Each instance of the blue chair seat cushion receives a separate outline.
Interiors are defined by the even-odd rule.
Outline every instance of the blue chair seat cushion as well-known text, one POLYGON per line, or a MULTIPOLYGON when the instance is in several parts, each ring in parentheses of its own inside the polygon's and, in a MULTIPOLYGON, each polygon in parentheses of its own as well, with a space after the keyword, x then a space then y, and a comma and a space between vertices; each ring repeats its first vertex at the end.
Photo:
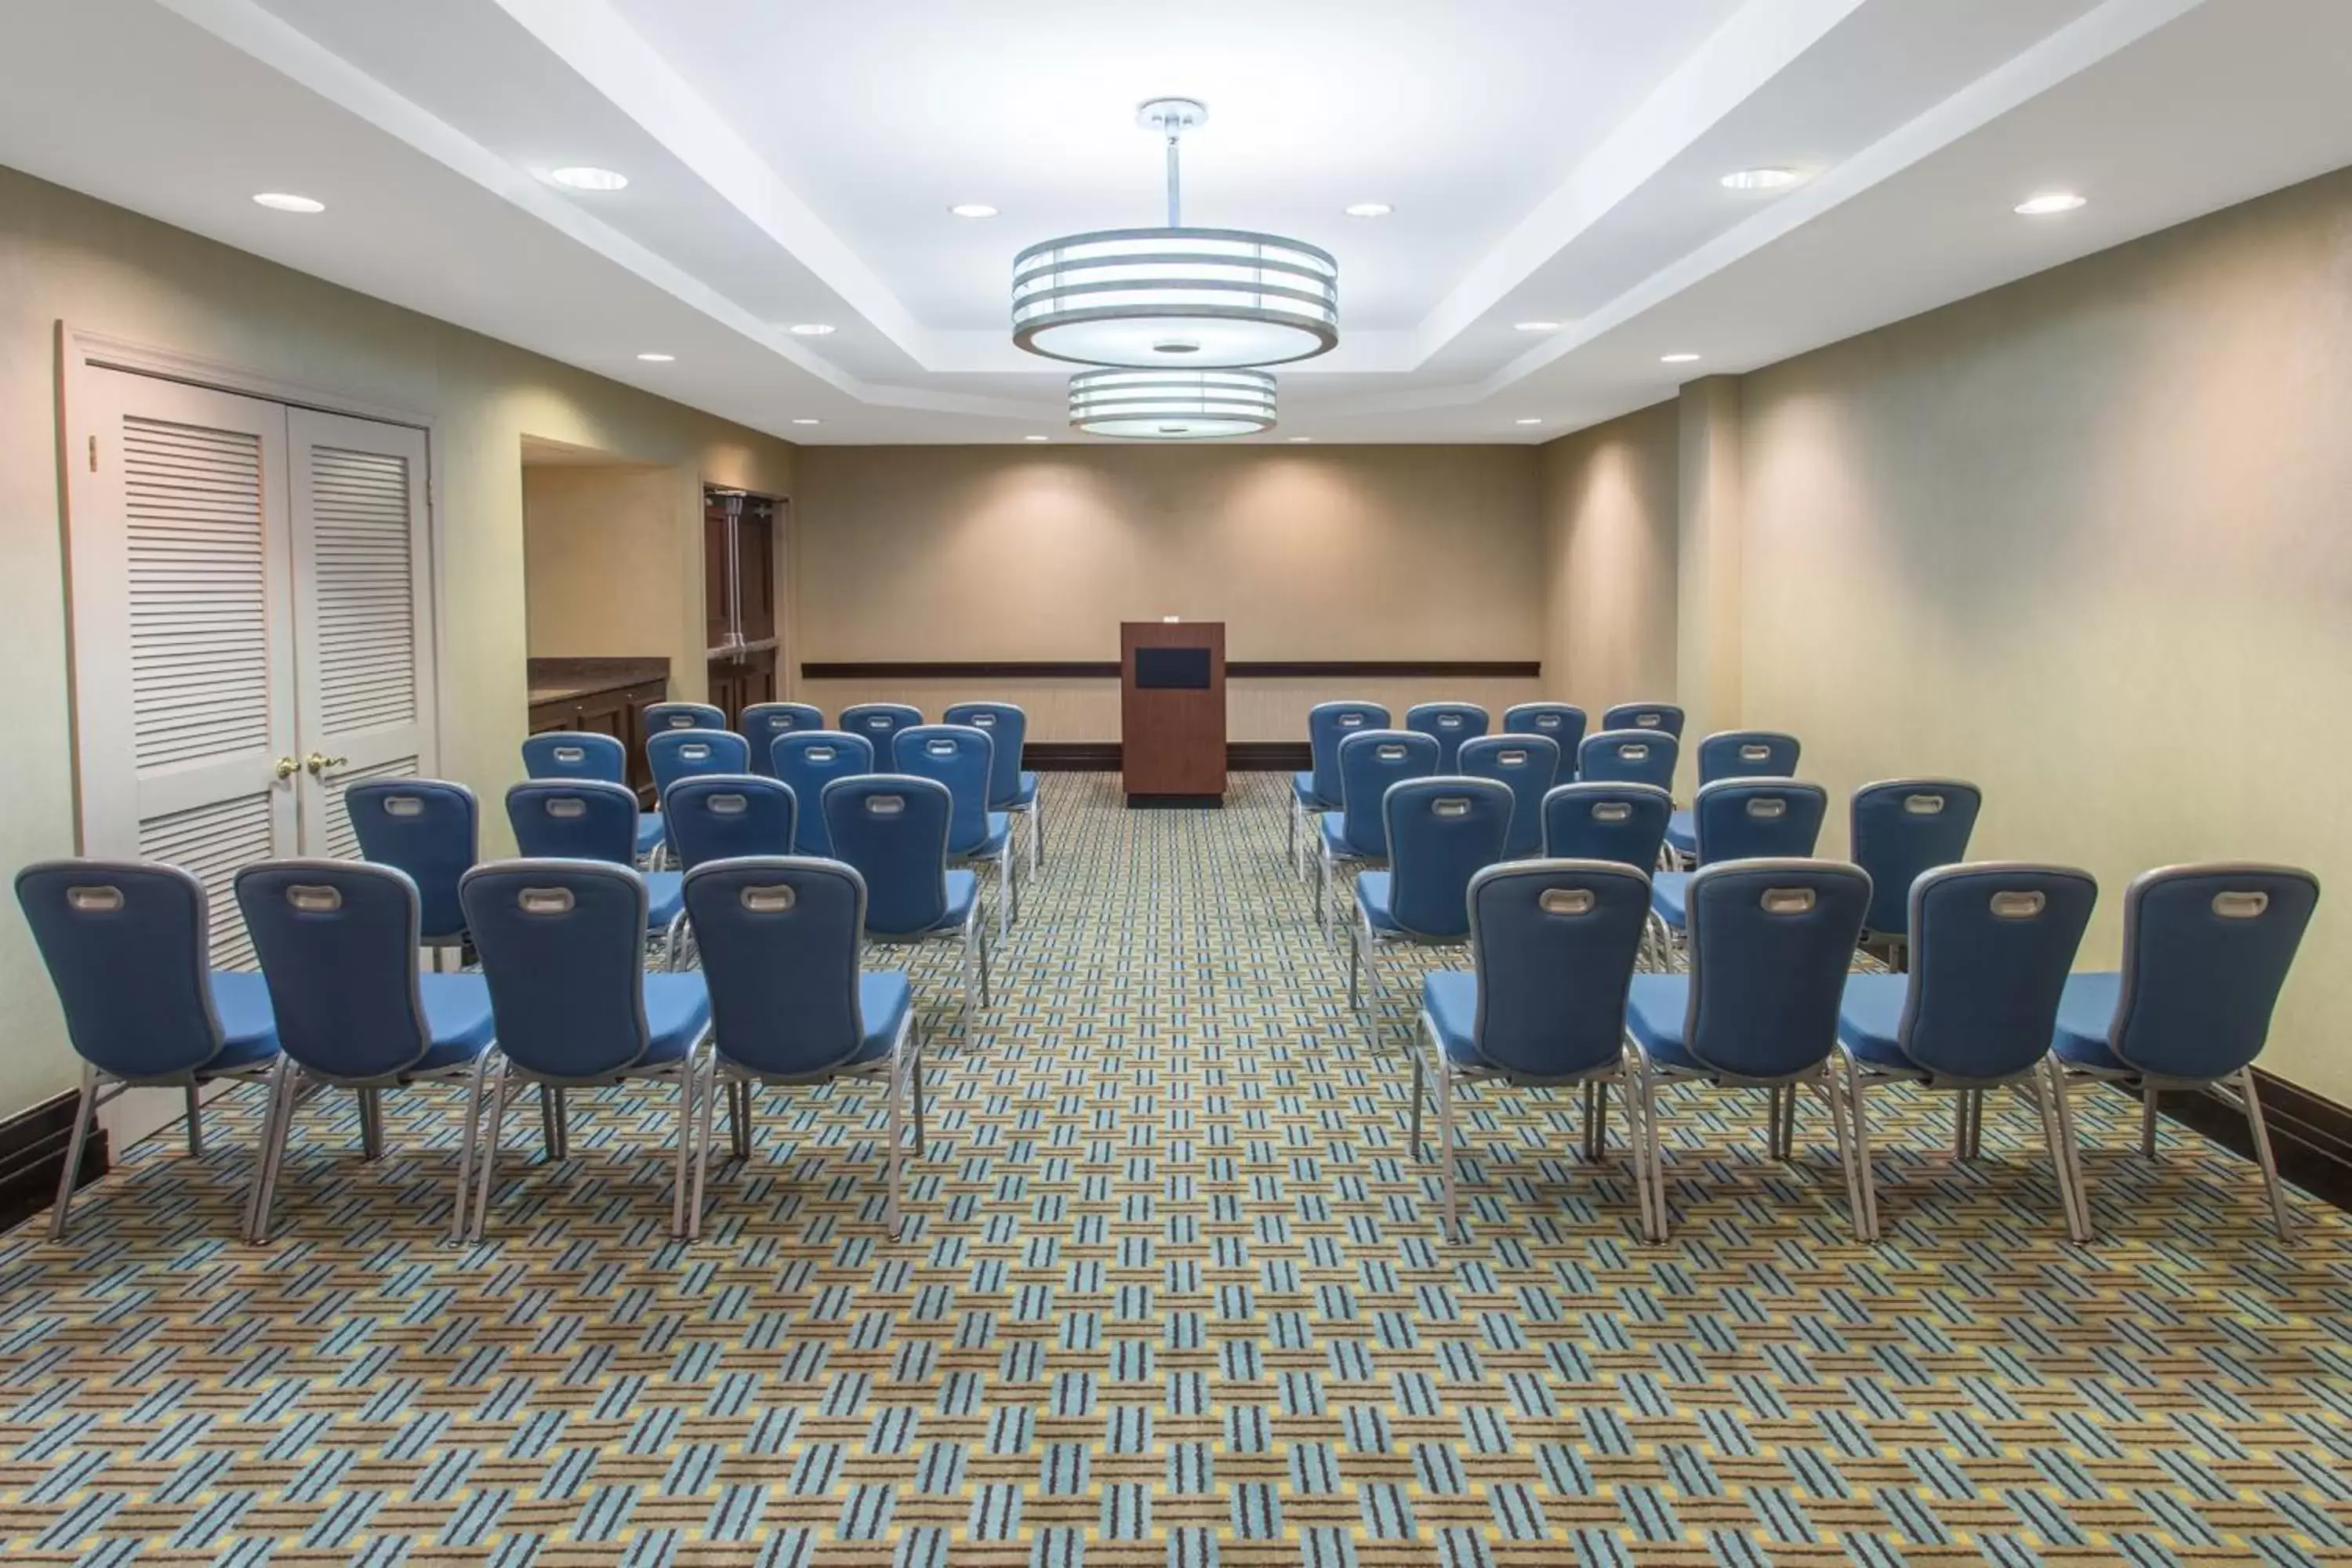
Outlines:
POLYGON ((1319 819, 1319 830, 1323 845, 1334 859, 1360 859, 1375 858, 1352 846, 1344 835, 1344 813, 1332 811, 1323 813, 1319 819))
POLYGON ((491 1045, 496 1035, 488 981, 480 974, 425 973, 418 977, 424 1016, 433 1043, 422 1060, 408 1070, 413 1073, 428 1073, 476 1058, 491 1045))
POLYGON ((266 980, 258 972, 214 971, 209 975, 211 997, 223 1034, 223 1048, 200 1070, 200 1075, 237 1070, 273 1059, 278 1053, 277 1031, 266 980))
POLYGON ((1679 931, 1686 930, 1688 889, 1692 873, 1675 872, 1660 872, 1652 877, 1651 907, 1671 929, 1679 931))
POLYGON ((971 870, 952 869, 945 873, 946 912, 935 930, 950 931, 960 927, 972 916, 978 901, 978 879, 976 874, 971 870))
POLYGON ((1840 1011, 1839 1037, 1860 1060, 1903 1073, 1921 1070, 1902 1052, 1898 1041, 1902 1016, 1907 996, 1909 977, 1904 974, 1856 973, 1847 978, 1840 1011))
POLYGON ((984 836, 977 845, 959 852, 964 858, 992 860, 1005 853, 1011 837, 1010 816, 1008 813, 992 811, 986 814, 984 836))
POLYGON ((1009 809, 1015 810, 1026 809, 1034 805, 1038 793, 1038 775, 1032 771, 1019 773, 1014 792, 1008 800, 1000 804, 1009 809))
POLYGON ((1475 1036, 1477 1004, 1477 982, 1475 973, 1467 971, 1443 971, 1427 973, 1423 983, 1423 1005, 1441 1048, 1451 1062, 1467 1068, 1487 1067, 1476 1049, 1475 1036))
POLYGON ((665 831, 662 817, 658 812, 639 813, 635 847, 636 855, 642 858, 664 842, 665 831))
POLYGON ((865 1033, 857 1050, 850 1059, 853 1064, 875 1061, 887 1056, 912 1005, 910 983, 906 973, 895 971, 863 972, 858 978, 859 1008, 865 1033))
POLYGON ((1354 897, 1367 921, 1376 932, 1402 934, 1402 929, 1397 923, 1391 911, 1393 873, 1381 870, 1368 870, 1359 873, 1354 883, 1354 897))
POLYGON ((2119 1005, 2122 976, 2119 972, 2090 972, 2069 974, 2062 992, 2053 1045, 2061 1060, 2069 1065, 2111 1073, 2127 1074, 2134 1070, 2112 1052, 2107 1040, 2119 1005))
POLYGON ((704 976, 696 973, 649 973, 644 976, 643 1004, 650 1036, 650 1046, 640 1061, 640 1066, 658 1066, 683 1059, 702 1034, 709 1020, 710 1007, 704 976))
POLYGON ((648 931, 656 934, 665 932, 683 909, 683 872, 664 871, 643 873, 648 894, 648 931))
POLYGON ((1313 772, 1302 772, 1292 774, 1292 788, 1295 801, 1306 808, 1318 812, 1329 810, 1332 804, 1319 795, 1315 789, 1313 772))
POLYGON ((1627 1027, 1654 1060, 1664 1065, 1696 1072, 1711 1071, 1686 1050, 1684 1038, 1689 998, 1689 976, 1685 974, 1635 973, 1628 992, 1627 1027))
POLYGON ((1679 809, 1672 812, 1665 835, 1666 843, 1678 852, 1686 855, 1696 855, 1696 815, 1695 809, 1679 809))

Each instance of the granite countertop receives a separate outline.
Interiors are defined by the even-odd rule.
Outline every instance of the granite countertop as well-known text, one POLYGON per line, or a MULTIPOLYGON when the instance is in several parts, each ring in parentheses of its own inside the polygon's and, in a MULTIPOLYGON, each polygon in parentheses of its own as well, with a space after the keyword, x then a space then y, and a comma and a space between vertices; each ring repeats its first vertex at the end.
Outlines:
POLYGON ((660 657, 536 658, 528 660, 529 702, 533 705, 551 701, 566 700, 653 681, 667 681, 669 676, 669 660, 660 657))

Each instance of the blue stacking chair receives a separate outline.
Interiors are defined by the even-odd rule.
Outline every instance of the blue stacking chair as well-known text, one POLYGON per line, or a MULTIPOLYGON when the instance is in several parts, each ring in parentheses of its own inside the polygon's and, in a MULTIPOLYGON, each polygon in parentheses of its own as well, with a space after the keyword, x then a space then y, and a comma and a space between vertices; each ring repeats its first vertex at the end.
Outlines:
POLYGON ((1604 731, 1587 735, 1578 750, 1577 774, 1579 782, 1602 784, 1644 784, 1671 792, 1678 759, 1678 741, 1670 733, 1661 731, 1604 731))
POLYGON ((648 741, 656 734, 672 730, 697 730, 724 731, 729 728, 723 710, 710 704, 681 701, 665 701, 647 705, 643 712, 644 730, 648 741))
MULTIPOLYGON (((1793 781, 1731 779, 1701 788, 1695 803, 1697 861, 1703 867, 1731 860, 1762 858, 1796 859, 1813 856, 1827 808, 1827 793, 1818 784, 1793 781)), ((1656 873, 1652 881, 1652 903, 1664 957, 1673 958, 1673 940, 1686 931, 1686 900, 1693 873, 1672 871, 1656 873)))
POLYGON ((1908 933, 1908 890, 1920 875, 1930 868, 1964 862, 1981 805, 1981 793, 1974 784, 1954 779, 1920 778, 1877 782, 1858 789, 1851 801, 1851 858, 1873 877, 1874 897, 1864 922, 1864 941, 1886 947, 1898 968, 1903 965, 1908 933))
MULTIPOLYGON (((507 795, 508 816, 520 855, 530 859, 562 858, 598 860, 626 866, 632 862, 628 848, 636 805, 635 797, 624 786, 594 780, 571 784, 551 781, 530 781, 510 786, 507 795)), ((661 940, 664 967, 673 967, 681 949, 683 911, 681 874, 671 870, 644 873, 648 893, 648 937, 661 940)))
POLYGON ((949 868, 949 837, 954 806, 949 787, 935 779, 896 773, 870 773, 835 779, 824 787, 820 805, 837 858, 857 868, 866 889, 864 921, 867 938, 885 944, 915 944, 934 941, 959 941, 962 945, 962 1006, 969 1035, 975 996, 983 1009, 991 1004, 986 930, 979 916, 978 881, 973 870, 949 868))
MULTIPOLYGON (((419 973, 420 914, 416 886, 404 873, 389 867, 341 860, 287 859, 251 865, 236 873, 234 889, 265 975, 282 1055, 271 1073, 271 1100, 262 1135, 262 1159, 247 1216, 247 1239, 257 1244, 268 1239, 271 1208, 293 1118, 306 1082, 352 1089, 358 1099, 363 1157, 382 1157, 382 1089, 433 1081, 470 1084, 476 1096, 495 1033, 489 989, 480 974, 419 973)), ((469 1110, 461 1135, 453 1199, 452 1240, 460 1237, 478 1126, 469 1110)))
POLYGON ((1980 863, 1941 868, 1923 873, 1911 887, 1909 924, 1916 959, 1909 973, 1853 973, 1846 981, 1839 1024, 1840 1050, 1861 1169, 1864 1236, 1874 1240, 1880 1234, 1864 1090, 1872 1085, 1899 1080, 1955 1094, 1955 1157, 1972 1160, 1978 1152, 1986 1091, 2006 1086, 2035 1100, 2065 1222, 2074 1241, 2089 1240, 2089 1220, 2078 1190, 2071 1114, 2061 1115, 2057 1068, 2051 1048, 2063 989, 2096 900, 2096 883, 2086 871, 2042 864, 1980 863))
POLYGON ((1559 769, 1560 753, 1556 744, 1540 734, 1514 732, 1477 738, 1463 744, 1457 762, 1457 772, 1465 776, 1492 779, 1511 790, 1514 805, 1503 858, 1519 858, 1539 852, 1543 837, 1543 799, 1554 784, 1559 769))
POLYGON ((420 900, 420 932, 426 949, 457 949, 462 960, 467 935, 457 895, 459 879, 476 862, 478 846, 478 807, 473 792, 461 784, 415 779, 391 779, 357 782, 344 791, 343 803, 365 860, 400 868, 416 884, 420 900))
MULTIPOLYGON (((717 774, 737 776, 751 773, 748 742, 743 736, 723 730, 674 729, 649 735, 646 742, 647 758, 658 802, 666 797, 670 787, 682 778, 717 774)), ((674 838, 667 834, 666 822, 665 850, 668 864, 677 863, 677 850, 674 838)))
POLYGON ((885 1232, 897 1235, 905 1138, 904 1100, 911 1095, 915 1157, 920 1159, 924 1144, 920 1056, 923 1040, 908 977, 904 972, 866 970, 862 964, 861 934, 868 926, 866 886, 856 868, 837 861, 801 858, 756 858, 709 862, 688 872, 688 906, 703 946, 714 1023, 711 1085, 703 1097, 693 1203, 698 1212, 708 1167, 716 1089, 727 1090, 732 1152, 739 1160, 750 1159, 754 1092, 760 1085, 807 1085, 839 1078, 880 1079, 887 1085, 885 1232))
POLYGON ((1548 858, 1609 861, 1629 866, 1647 875, 1657 866, 1672 806, 1670 795, 1660 786, 1643 784, 1577 783, 1561 784, 1548 792, 1542 803, 1543 855, 1548 858))
POLYGON ((202 1157, 201 1089, 214 1080, 265 1081, 280 1058, 267 984, 258 973, 210 969, 208 961, 209 902, 198 879, 179 868, 154 862, 63 859, 29 864, 16 876, 16 893, 58 994, 70 1045, 84 1063, 75 1116, 49 1230, 53 1240, 65 1237, 74 1190, 97 1110, 132 1087, 178 1087, 184 1092, 189 1155, 202 1157))
POLYGON ((1635 730, 1664 733, 1680 739, 1686 717, 1682 708, 1672 703, 1633 702, 1614 705, 1604 711, 1601 727, 1603 731, 1635 730))
POLYGON ((952 804, 948 848, 950 866, 992 866, 998 875, 997 925, 1000 940, 1005 936, 1017 904, 1009 815, 989 809, 993 742, 987 731, 966 725, 911 725, 893 737, 895 768, 898 773, 934 779, 949 788, 952 804))
POLYGON ((1414 705, 1407 710, 1404 730, 1430 735, 1440 743, 1439 773, 1456 773, 1458 755, 1462 743, 1487 733, 1490 722, 1487 711, 1476 704, 1455 702, 1433 702, 1414 705))
POLYGON ((773 702, 748 705, 740 715, 738 731, 747 741, 751 771, 773 777, 773 743, 784 734, 824 730, 826 726, 822 710, 809 704, 793 702, 773 702))
POLYGON ((2154 1159, 2157 1097, 2164 1089, 2201 1089, 2238 1104, 2245 1114, 2278 1236, 2290 1237, 2289 1215, 2252 1067, 2267 1038, 2273 1010, 2319 898, 2317 878, 2304 868, 2260 864, 2205 863, 2155 869, 2136 878, 2125 895, 2122 970, 2069 975, 2058 1008, 2054 1049, 2060 1064, 2062 1107, 2068 1079, 2078 1078, 2136 1089, 2142 1099, 2141 1152, 2154 1159))
MULTIPOLYGON (((1626 998, 1648 911, 1644 869, 1609 862, 1549 859, 1488 867, 1471 879, 1467 893, 1473 969, 1430 973, 1423 982, 1421 1026, 1434 1079, 1447 1233, 1460 1237, 1454 1173, 1453 1090, 1456 1083, 1493 1079, 1520 1087, 1583 1086, 1583 1155, 1591 1163, 1604 1158, 1607 1086, 1632 1082, 1625 1036, 1626 998)), ((1652 1209, 1635 1096, 1627 1097, 1635 1185, 1643 1216, 1652 1209)), ((1423 1054, 1414 1052, 1411 1147, 1422 1157, 1422 1108, 1426 1077, 1423 1054)))
POLYGON ((695 1235, 697 1216, 688 1208, 688 1168, 698 1075, 696 1048, 708 1035, 710 1009, 700 974, 645 973, 641 953, 649 915, 646 879, 631 868, 587 861, 518 859, 488 863, 467 873, 460 891, 493 1008, 498 1046, 486 1072, 476 1079, 468 1126, 488 1116, 470 1230, 478 1241, 483 1233, 510 1088, 536 1083, 541 1091, 549 1159, 562 1159, 568 1152, 567 1119, 561 1110, 562 1091, 648 1079, 676 1083, 678 1097, 671 1235, 684 1240, 695 1235))
POLYGON ((793 731, 779 738, 772 750, 774 775, 791 789, 800 808, 796 813, 794 851, 800 855, 832 858, 834 851, 820 803, 824 790, 834 779, 874 773, 876 750, 863 736, 835 731, 793 731))
MULTIPOLYGON (((1696 754, 1699 788, 1727 778, 1794 777, 1801 749, 1796 737, 1782 732, 1760 731, 1735 731, 1712 733, 1701 742, 1696 754)), ((1697 850, 1695 811, 1684 809, 1675 811, 1667 831, 1667 843, 1684 861, 1694 858, 1697 850)))
POLYGON ((951 705, 943 711, 943 723, 978 728, 990 736, 992 745, 988 808, 1024 820, 1027 827, 1029 871, 1033 878, 1043 864, 1044 825, 1037 773, 1024 770, 1026 726, 1025 710, 1014 704, 992 701, 968 701, 951 705))
POLYGON ((920 710, 909 705, 885 701, 847 706, 841 711, 838 729, 866 737, 873 747, 877 759, 886 763, 893 755, 893 741, 898 731, 925 722, 920 710))
POLYGON ((1384 793, 1381 805, 1390 869, 1364 869, 1354 881, 1355 921, 1350 929, 1349 975, 1349 1007, 1359 1008, 1358 968, 1370 966, 1375 995, 1366 1037, 1377 1044, 1378 951, 1385 943, 1399 942, 1428 947, 1458 947, 1469 942, 1468 884, 1475 873, 1503 859, 1514 805, 1512 789, 1496 781, 1462 775, 1438 775, 1391 784, 1384 793))
POLYGON ((1308 717, 1311 770, 1291 775, 1291 807, 1286 847, 1289 858, 1302 877, 1307 874, 1316 823, 1324 813, 1341 809, 1343 800, 1338 757, 1340 743, 1351 734, 1390 728, 1390 710, 1377 703, 1342 700, 1319 703, 1311 708, 1308 717))
POLYGON ((760 855, 773 857, 791 854, 796 833, 797 800, 793 791, 777 779, 754 775, 700 775, 677 780, 664 797, 664 814, 677 848, 681 871, 709 860, 760 855))
MULTIPOLYGON (((527 777, 533 780, 594 780, 626 785, 626 751, 621 741, 610 735, 583 731, 551 731, 529 737, 521 745, 527 777)), ((635 858, 641 861, 653 855, 663 844, 664 831, 658 811, 639 813, 635 845, 635 858)))
POLYGON ((1661 1084, 1692 1081, 1768 1089, 1768 1144, 1775 1159, 1793 1159, 1797 1091, 1810 1086, 1828 1101, 1857 1235, 1866 1225, 1857 1160, 1851 1144, 1842 1083, 1832 1065, 1847 971, 1870 892, 1869 877, 1853 866, 1810 859, 1726 861, 1705 866, 1693 877, 1689 891, 1691 963, 1687 973, 1636 973, 1629 988, 1627 1026, 1638 1060, 1638 1123, 1652 1168, 1650 1238, 1663 1243, 1670 1222, 1655 1096, 1661 1084))
MULTIPOLYGON (((1587 714, 1582 709, 1570 704, 1552 702, 1533 702, 1515 705, 1505 711, 1501 731, 1515 734, 1538 734, 1552 741, 1558 748, 1562 767, 1572 767, 1588 725, 1587 714)), ((1569 782, 1564 775, 1553 783, 1569 782)))
POLYGON ((1433 736, 1402 731, 1381 730, 1351 733, 1339 743, 1342 807, 1318 817, 1318 921, 1328 930, 1328 910, 1340 864, 1376 865, 1386 862, 1388 852, 1382 804, 1386 790, 1394 783, 1437 774, 1438 743, 1433 736))

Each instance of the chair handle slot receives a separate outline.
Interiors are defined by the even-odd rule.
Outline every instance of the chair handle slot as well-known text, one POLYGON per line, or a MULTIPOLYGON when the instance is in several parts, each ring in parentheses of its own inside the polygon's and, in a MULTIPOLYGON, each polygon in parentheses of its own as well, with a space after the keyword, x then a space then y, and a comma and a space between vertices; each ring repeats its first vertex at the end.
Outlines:
POLYGON ((691 729, 697 727, 696 717, 686 714, 672 714, 666 717, 665 727, 673 730, 691 729))
POLYGON ((1498 752, 1496 758, 1498 765, 1512 767, 1525 766, 1528 761, 1528 753, 1521 750, 1510 750, 1498 752))
POLYGON ((1539 896, 1538 903, 1542 910, 1554 915, 1575 916, 1587 914, 1596 906, 1597 899, 1593 891, 1588 889, 1552 888, 1545 889, 1539 896))
POLYGON ((868 796, 865 802, 865 807, 869 815, 889 816, 903 815, 906 807, 906 797, 897 795, 879 795, 868 796))
POLYGON ((835 749, 828 746, 814 746, 805 749, 803 755, 809 761, 814 763, 828 763, 834 761, 837 754, 835 749))
POLYGON ((971 726, 985 729, 993 728, 997 722, 996 715, 982 713, 970 716, 969 722, 971 726))
POLYGON ((422 798, 412 795, 395 795, 383 798, 383 809, 387 816, 404 818, 415 818, 423 816, 425 811, 425 803, 422 798))
POLYGON ((2271 896, 2263 890, 2226 891, 2216 893, 2211 902, 2212 912, 2219 918, 2236 920, 2252 919, 2260 916, 2266 910, 2271 896))
POLYGON ((796 889, 789 884, 748 886, 740 890, 739 900, 742 908, 753 913, 776 913, 790 910, 796 904, 796 889))
POLYGON ((1359 713, 1348 713, 1339 716, 1336 721, 1338 728, 1359 728, 1363 726, 1366 721, 1365 716, 1359 713))
POLYGON ((1783 915, 1809 912, 1816 907, 1817 895, 1814 889, 1807 888, 1767 889, 1759 900, 1766 913, 1783 915))
POLYGON ((1562 720, 1558 714, 1543 714, 1536 717, 1535 721, 1537 728, 1546 730, 1555 730, 1561 727, 1562 720))
POLYGON ((525 913, 534 915, 552 915, 567 913, 575 908, 574 895, 569 888, 524 888, 518 893, 517 905, 525 913))
POLYGON ((1631 804, 1621 802, 1600 802, 1592 806, 1591 815, 1593 820, 1605 823, 1621 823, 1629 820, 1632 815, 1631 804))
POLYGON ((1767 820, 1778 819, 1786 816, 1789 804, 1784 797, 1766 796, 1748 799, 1745 806, 1746 814, 1752 818, 1767 820))
POLYGON ((1772 750, 1768 745, 1751 742, 1742 744, 1738 751, 1738 759, 1745 762, 1760 762, 1769 761, 1772 750))
POLYGON ((1932 794, 1914 794, 1904 796, 1903 808, 1909 815, 1930 816, 1939 814, 1945 809, 1946 803, 1944 795, 1932 794))
POLYGON ((1462 716, 1455 714, 1444 714, 1436 717, 1435 722, 1440 729, 1457 729, 1462 727, 1465 721, 1462 716))
POLYGON ((959 749, 953 741, 941 738, 930 740, 926 744, 927 754, 936 757, 953 757, 959 749))
POLYGON ((70 887, 67 889, 66 897, 68 907, 78 911, 88 913, 106 913, 118 911, 125 906, 125 896, 119 888, 109 885, 70 887))
POLYGON ((1633 715, 1633 728, 1657 728, 1663 724, 1663 714, 1655 711, 1644 711, 1633 715))
POLYGON ((587 813, 587 802, 577 797, 563 796, 548 799, 545 803, 546 814, 552 817, 568 820, 584 817, 587 813))
POLYGON ((552 757, 557 763, 568 764, 584 763, 586 756, 584 748, 573 745, 560 745, 552 749, 552 757))
POLYGON ((1635 762, 1645 760, 1650 756, 1650 747, 1644 743, 1622 743, 1617 748, 1617 753, 1622 761, 1635 762))
POLYGON ((1385 743, 1376 749, 1376 756, 1380 761, 1391 763, 1403 761, 1406 756, 1406 750, 1403 746, 1392 743, 1385 743))
POLYGON ((739 793, 714 795, 709 797, 707 802, 708 809, 714 815, 727 816, 745 814, 749 807, 748 796, 739 793))
POLYGON ((295 884, 286 888, 286 900, 297 910, 310 913, 331 912, 340 909, 343 903, 340 890, 332 886, 295 884))
POLYGON ((681 760, 691 762, 701 762, 709 760, 712 754, 710 747, 707 743, 697 742, 680 746, 677 752, 681 760))
POLYGON ((1432 802, 1432 811, 1434 816, 1446 818, 1457 818, 1468 816, 1471 809, 1471 802, 1465 797, 1444 797, 1432 802))
POLYGON ((1997 918, 2008 920, 2032 919, 2042 914, 2047 906, 2046 895, 2041 890, 2021 889, 2008 889, 1994 892, 1990 901, 1990 911, 1997 918))

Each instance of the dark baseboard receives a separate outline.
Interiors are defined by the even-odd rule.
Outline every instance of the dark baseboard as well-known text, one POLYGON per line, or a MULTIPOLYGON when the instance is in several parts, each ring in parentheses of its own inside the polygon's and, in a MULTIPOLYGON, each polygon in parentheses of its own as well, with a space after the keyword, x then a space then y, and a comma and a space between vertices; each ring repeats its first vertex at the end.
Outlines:
MULTIPOLYGON (((2257 1069, 2255 1078, 2274 1155, 2284 1178, 2339 1208, 2352 1210, 2352 1110, 2257 1069)), ((2159 1109, 2166 1115, 2251 1160, 2254 1155, 2247 1119, 2232 1106, 2199 1091, 2173 1091, 2159 1095, 2159 1109)))
POLYGON ((1131 794, 1126 795, 1125 803, 1128 809, 1222 809, 1225 803, 1223 795, 1193 794, 1131 794))
MULTIPOLYGON (((79 1094, 68 1091, 0 1121, 0 1228, 12 1227, 54 1205, 79 1094)), ((104 1175, 110 1168, 110 1152, 106 1131, 99 1127, 85 1142, 77 1189, 104 1175)))
POLYGON ((1305 772, 1313 766, 1312 750, 1308 742, 1229 742, 1227 748, 1227 765, 1230 772, 1305 772))
MULTIPOLYGON (((829 680, 1085 679, 1118 679, 1121 663, 1111 661, 909 661, 803 662, 800 668, 803 679, 829 680)), ((1354 679, 1538 678, 1542 665, 1537 660, 1226 661, 1227 679, 1354 679)))
MULTIPOLYGON (((1031 742, 1024 747, 1024 766, 1036 772, 1117 772, 1122 767, 1122 751, 1118 742, 1031 742)), ((1226 745, 1228 772, 1301 772, 1312 766, 1311 749, 1306 742, 1242 742, 1226 745)))

